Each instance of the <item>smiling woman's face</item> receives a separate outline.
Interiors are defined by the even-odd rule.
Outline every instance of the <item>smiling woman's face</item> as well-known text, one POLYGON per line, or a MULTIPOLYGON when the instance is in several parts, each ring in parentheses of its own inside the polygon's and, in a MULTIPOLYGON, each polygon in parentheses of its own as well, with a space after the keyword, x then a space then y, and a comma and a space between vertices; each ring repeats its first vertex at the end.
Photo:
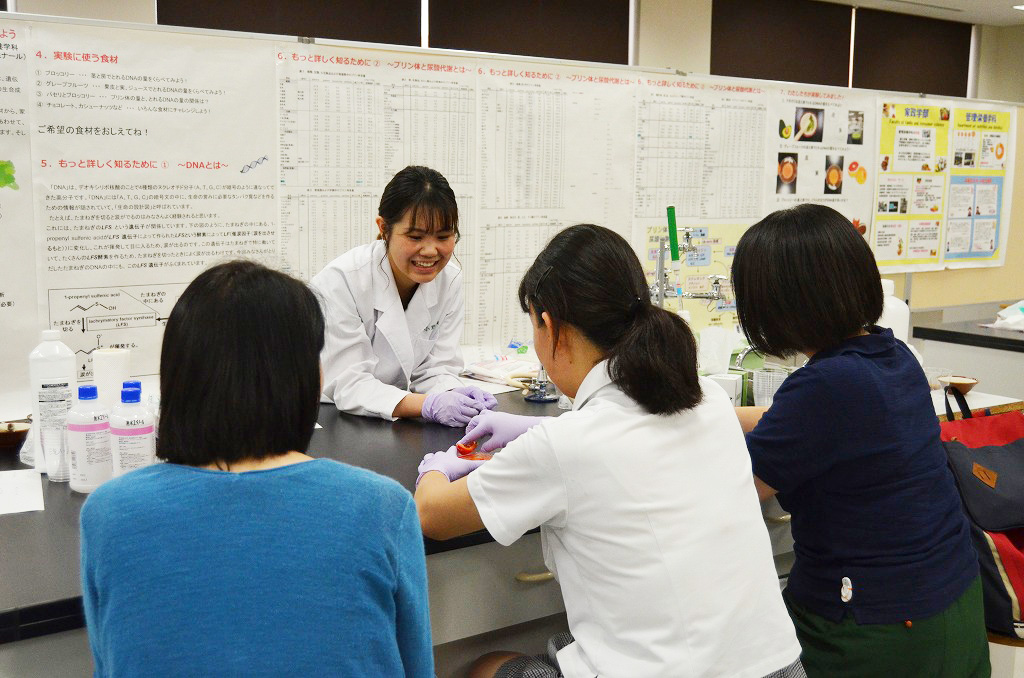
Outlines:
MULTIPOLYGON (((392 226, 390 236, 387 240, 388 258, 400 293, 403 297, 414 289, 416 285, 432 281, 445 266, 452 256, 457 239, 454 229, 429 231, 426 224, 411 224, 410 212, 406 212, 400 220, 392 226)), ((386 226, 379 216, 377 222, 383 235, 386 226)))

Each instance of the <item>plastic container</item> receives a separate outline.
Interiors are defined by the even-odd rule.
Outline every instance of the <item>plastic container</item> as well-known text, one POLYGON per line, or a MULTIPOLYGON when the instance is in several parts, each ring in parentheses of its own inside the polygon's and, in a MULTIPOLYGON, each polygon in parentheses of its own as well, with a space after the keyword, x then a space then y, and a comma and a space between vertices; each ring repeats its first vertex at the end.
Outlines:
POLYGON ((98 390, 96 385, 83 385, 78 388, 78 402, 67 414, 67 446, 70 454, 71 466, 70 488, 74 491, 82 493, 89 493, 111 477, 112 471, 109 411, 98 399, 98 390))
POLYGON ((772 405, 775 392, 776 392, 788 375, 787 371, 774 369, 759 369, 753 371, 752 383, 753 382, 754 405, 768 407, 772 405))
POLYGON ((486 453, 481 451, 477 451, 478 441, 472 441, 466 444, 460 443, 456 443, 456 451, 459 458, 470 460, 489 460, 493 455, 493 453, 486 453))
POLYGON ((895 337, 905 343, 909 341, 910 311, 908 306, 905 302, 894 295, 895 285, 892 280, 880 279, 884 296, 883 311, 882 315, 877 322, 879 326, 891 329, 895 337))
POLYGON ((155 463, 155 431, 153 414, 141 402, 141 390, 137 389, 121 389, 121 403, 110 412, 110 429, 112 464, 112 476, 116 477, 133 470, 155 463))
POLYGON ((70 467, 65 444, 65 429, 67 414, 73 403, 73 390, 76 385, 76 364, 74 352, 60 341, 60 332, 56 330, 44 330, 42 334, 42 342, 29 354, 29 369, 32 394, 32 406, 33 422, 31 433, 33 445, 27 450, 34 456, 30 461, 22 457, 23 463, 32 464, 39 473, 46 473, 52 482, 67 482, 70 477, 70 467))

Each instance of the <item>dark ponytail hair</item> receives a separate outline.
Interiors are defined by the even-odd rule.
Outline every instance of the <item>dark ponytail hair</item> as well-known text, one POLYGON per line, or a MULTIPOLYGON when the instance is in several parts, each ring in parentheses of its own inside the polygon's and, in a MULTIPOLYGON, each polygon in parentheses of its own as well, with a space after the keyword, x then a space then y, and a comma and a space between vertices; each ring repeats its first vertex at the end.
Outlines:
POLYGON ((655 414, 674 414, 696 406, 702 398, 697 372, 695 340, 689 328, 681 318, 650 303, 647 282, 638 258, 624 238, 609 229, 590 224, 579 224, 565 229, 552 238, 523 277, 517 293, 524 313, 532 308, 538 322, 543 311, 551 315, 556 345, 561 322, 571 325, 602 350, 609 361, 609 372, 612 379, 625 393, 649 412, 655 414))
POLYGON ((409 213, 412 225, 425 225, 428 233, 450 230, 459 238, 459 215, 455 195, 448 182, 440 172, 424 166, 407 166, 396 174, 384 189, 377 213, 385 223, 385 236, 378 235, 378 239, 389 239, 393 225, 409 213))

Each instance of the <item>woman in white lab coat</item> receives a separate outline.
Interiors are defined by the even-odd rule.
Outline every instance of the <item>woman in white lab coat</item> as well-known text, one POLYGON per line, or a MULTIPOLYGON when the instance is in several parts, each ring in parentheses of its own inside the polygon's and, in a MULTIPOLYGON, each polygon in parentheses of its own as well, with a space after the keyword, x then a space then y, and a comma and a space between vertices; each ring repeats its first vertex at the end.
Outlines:
POLYGON ((495 405, 493 396, 477 388, 464 386, 458 376, 464 366, 459 347, 464 318, 461 269, 449 263, 459 238, 458 209, 453 191, 440 172, 424 167, 410 165, 394 176, 383 192, 376 221, 379 232, 376 242, 355 248, 334 260, 310 281, 325 299, 326 333, 322 361, 324 373, 323 395, 343 412, 389 419, 418 416, 450 426, 464 426, 474 415, 495 405))
POLYGON ((421 464, 415 499, 425 535, 444 539, 485 527, 500 544, 508 545, 539 524, 546 564, 560 582, 570 633, 553 637, 546 658, 498 652, 481 659, 469 675, 508 678, 601 676, 639 678, 803 676, 799 645, 781 597, 741 431, 728 397, 715 383, 697 376, 695 340, 681 318, 651 304, 641 264, 627 242, 613 231, 593 225, 576 225, 556 235, 526 273, 519 287, 520 306, 531 315, 537 355, 558 388, 574 399, 572 412, 549 418, 518 417, 504 413, 483 413, 477 425, 510 442, 488 462, 460 460, 454 449, 427 455, 421 464))

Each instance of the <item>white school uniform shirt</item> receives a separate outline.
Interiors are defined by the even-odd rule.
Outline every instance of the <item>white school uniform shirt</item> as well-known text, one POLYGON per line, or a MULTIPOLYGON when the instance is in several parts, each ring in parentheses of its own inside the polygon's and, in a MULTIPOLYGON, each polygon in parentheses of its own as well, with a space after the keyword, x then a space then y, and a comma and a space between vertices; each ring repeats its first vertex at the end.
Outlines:
POLYGON ((326 329, 321 361, 324 373, 323 401, 335 403, 339 411, 394 420, 393 409, 409 392, 424 393, 443 391, 462 385, 458 375, 464 366, 459 346, 464 320, 461 270, 450 262, 432 281, 418 286, 406 310, 402 305, 383 240, 355 248, 335 259, 311 280, 311 285, 323 295, 326 329))
POLYGON ((717 676, 760 678, 797 660, 801 650, 780 593, 770 545, 753 482, 749 457, 735 411, 721 387, 701 377, 703 400, 697 407, 676 415, 651 415, 611 383, 604 361, 591 370, 579 388, 572 411, 533 427, 468 476, 468 488, 485 526, 498 542, 508 546, 531 528, 540 525, 545 563, 559 581, 574 642, 557 653, 565 678, 632 678, 717 676))

